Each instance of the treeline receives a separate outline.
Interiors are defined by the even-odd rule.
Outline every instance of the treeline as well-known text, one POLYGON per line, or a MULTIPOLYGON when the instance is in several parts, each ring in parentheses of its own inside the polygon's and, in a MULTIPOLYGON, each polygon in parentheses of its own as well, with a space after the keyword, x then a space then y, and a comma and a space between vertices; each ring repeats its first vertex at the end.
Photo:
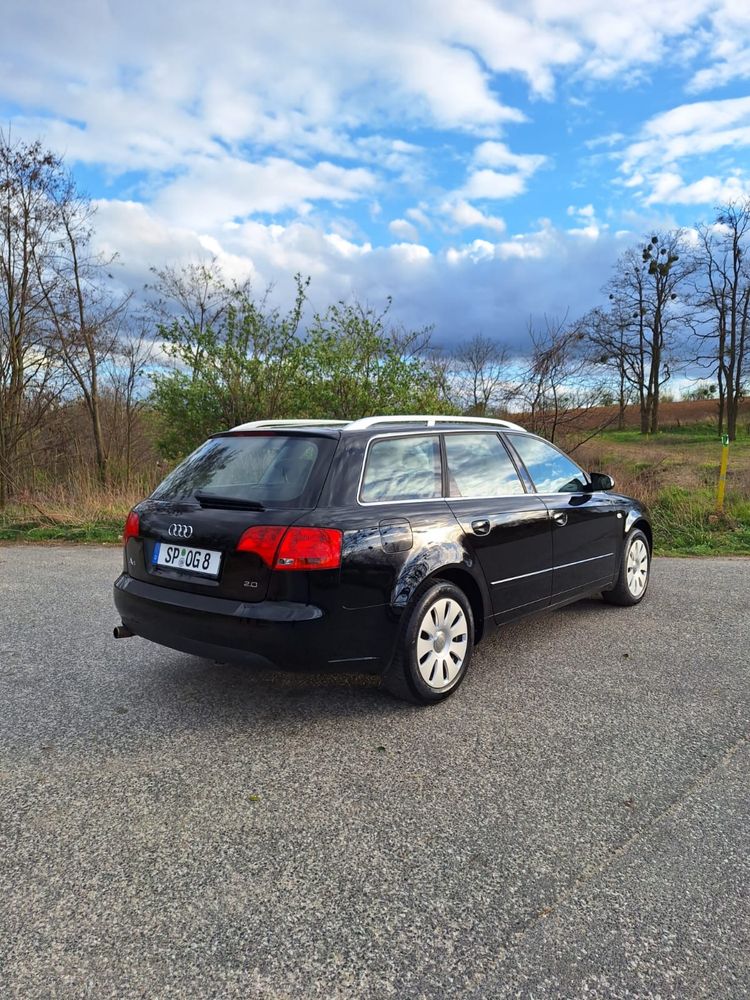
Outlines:
POLYGON ((392 321, 389 307, 339 302, 311 315, 306 299, 309 281, 297 275, 295 300, 287 310, 276 308, 246 282, 228 281, 215 260, 154 269, 151 283, 136 296, 118 286, 115 258, 94 251, 94 208, 80 193, 61 159, 39 144, 14 143, 0 133, 0 502, 46 493, 60 483, 86 481, 115 488, 151 484, 159 460, 179 458, 213 431, 250 419, 300 416, 353 418, 370 413, 425 412, 516 413, 531 428, 553 439, 581 425, 581 415, 595 407, 617 404, 615 412, 584 423, 593 434, 606 422, 623 424, 626 405, 639 405, 643 433, 656 433, 665 385, 677 371, 698 370, 717 397, 717 426, 735 437, 740 402, 747 391, 750 312, 750 202, 726 205, 711 222, 693 230, 651 234, 617 260, 603 306, 575 320, 547 318, 527 330, 524 349, 511 352, 501 339, 478 335, 449 350, 436 343, 430 326, 409 330, 392 321))
POLYGON ((90 202, 81 195, 59 157, 37 144, 12 143, 0 133, 0 508, 8 498, 34 488, 40 478, 75 464, 80 435, 60 436, 62 424, 85 422, 87 442, 82 454, 101 485, 108 481, 110 465, 117 464, 118 474, 129 478, 138 412, 144 407, 144 369, 154 351, 145 323, 128 310, 130 295, 117 291, 112 279, 112 259, 94 252, 92 245, 94 211, 90 202))

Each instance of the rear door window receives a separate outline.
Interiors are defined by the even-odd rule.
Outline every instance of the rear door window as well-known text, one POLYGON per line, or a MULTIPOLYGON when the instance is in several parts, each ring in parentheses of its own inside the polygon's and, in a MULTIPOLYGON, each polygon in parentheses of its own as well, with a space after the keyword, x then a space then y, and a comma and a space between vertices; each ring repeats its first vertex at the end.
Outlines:
POLYGON ((437 435, 411 436, 374 439, 368 448, 359 499, 364 503, 438 498, 442 497, 442 477, 439 439, 437 435))
POLYGON ((445 434, 445 443, 448 473, 449 493, 450 498, 489 498, 520 494, 525 492, 515 467, 506 449, 495 433, 475 433, 445 434))

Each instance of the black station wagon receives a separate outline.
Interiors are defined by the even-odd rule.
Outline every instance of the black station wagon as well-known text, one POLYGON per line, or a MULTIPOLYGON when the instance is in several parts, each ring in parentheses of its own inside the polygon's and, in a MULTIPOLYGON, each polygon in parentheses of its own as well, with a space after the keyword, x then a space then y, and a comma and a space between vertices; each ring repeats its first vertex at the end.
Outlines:
POLYGON ((124 570, 114 584, 114 600, 122 621, 115 636, 138 635, 157 643, 200 656, 297 669, 379 673, 392 693, 424 705, 452 694, 467 674, 473 647, 491 627, 599 592, 609 604, 635 605, 644 597, 649 577, 652 531, 647 511, 640 502, 613 492, 614 482, 604 473, 587 473, 551 443, 503 420, 432 416, 390 416, 344 421, 256 421, 213 436, 177 467, 150 496, 131 511, 124 530, 124 570))

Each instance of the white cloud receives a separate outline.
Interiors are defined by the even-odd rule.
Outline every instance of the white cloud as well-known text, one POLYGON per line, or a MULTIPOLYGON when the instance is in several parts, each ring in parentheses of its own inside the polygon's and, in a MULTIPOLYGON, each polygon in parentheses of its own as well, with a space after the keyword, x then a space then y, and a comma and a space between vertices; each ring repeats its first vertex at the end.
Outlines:
POLYGON ((95 231, 98 247, 108 256, 115 252, 124 253, 126 257, 135 256, 163 258, 172 252, 177 256, 186 256, 200 250, 199 236, 189 228, 168 224, 140 202, 100 199, 93 204, 97 212, 95 231))
MULTIPOLYGON (((222 0, 207 10, 200 0, 183 0, 177 17, 173 6, 139 1, 103 7, 92 0, 40 1, 34 4, 13 4, 5 11, 0 46, 3 97, 26 116, 24 127, 44 132, 73 159, 108 164, 112 170, 173 168, 195 153, 216 153, 217 142, 234 150, 245 143, 282 150, 295 158, 305 150, 328 156, 368 157, 367 138, 352 139, 354 129, 410 124, 495 134, 502 125, 523 120, 523 112, 505 102, 497 85, 502 74, 522 75, 535 95, 553 96, 556 76, 563 71, 584 79, 601 79, 662 65, 670 44, 691 41, 709 16, 713 30, 706 35, 710 65, 702 69, 704 84, 746 72, 734 64, 747 58, 748 14, 743 0, 634 0, 616 10, 598 0, 532 0, 524 5, 499 5, 489 0, 468 0, 458 5, 419 0, 394 8, 355 0, 343 5, 330 0, 249 5, 241 0, 222 0)), ((409 156, 411 151, 393 145, 388 156, 409 156)))
MULTIPOLYGON (((523 38, 535 32, 523 17, 497 14, 488 0, 474 0, 473 16, 421 0, 391 13, 367 3, 336 4, 331 0, 311 0, 303 6, 291 0, 249 6, 241 0, 224 0, 211 8, 210 17, 199 0, 185 0, 177 17, 171 7, 137 0, 127 4, 94 9, 90 0, 72 0, 63 6, 43 0, 32 7, 19 5, 5 11, 0 46, 3 97, 19 107, 34 130, 46 121, 72 158, 109 164, 113 169, 172 167, 193 153, 215 150, 217 139, 233 147, 245 142, 292 151, 313 150, 325 156, 368 156, 367 142, 350 139, 353 130, 379 122, 419 123, 463 130, 489 128, 524 119, 520 111, 502 102, 484 65, 495 71, 524 66, 532 77, 537 71, 532 62, 550 58, 542 53, 509 59, 506 41, 489 45, 483 35, 489 24, 515 25, 523 38)), ((388 155, 410 155, 409 144, 399 138, 388 155)))
MULTIPOLYGON (((506 228, 505 220, 473 203, 501 200, 518 196, 526 190, 528 181, 535 171, 547 162, 547 157, 540 154, 519 154, 512 152, 506 144, 498 141, 484 141, 476 145, 470 157, 466 179, 462 187, 446 193, 434 202, 434 210, 448 231, 479 228, 496 233, 504 232, 506 228)), ((409 218, 425 226, 428 221, 428 204, 424 202, 418 207, 406 211, 409 218)), ((399 219, 389 226, 394 234, 402 233, 409 239, 415 239, 417 235, 407 228, 407 221, 399 219)))
POLYGON ((426 212, 427 206, 426 204, 420 204, 419 206, 408 208, 405 214, 414 221, 425 228, 431 228, 431 222, 426 212))
POLYGON ((712 174, 688 180, 684 179, 686 171, 697 172, 693 162, 710 157, 715 162, 717 154, 730 155, 739 150, 746 152, 750 144, 750 97, 687 103, 655 116, 644 124, 638 137, 626 147, 622 155, 621 170, 625 187, 641 189, 641 196, 646 204, 710 204, 742 195, 747 187, 740 170, 724 163, 724 176, 712 174))
POLYGON ((713 205, 746 198, 750 195, 750 182, 735 174, 725 178, 708 175, 687 184, 679 173, 668 171, 655 174, 651 176, 652 190, 646 199, 646 204, 682 204, 713 205))
POLYGON ((480 200, 499 200, 518 196, 525 191, 530 177, 543 165, 548 162, 548 158, 540 154, 517 154, 512 152, 505 143, 494 141, 486 141, 477 145, 472 155, 468 175, 463 187, 448 199, 458 205, 463 201, 480 200))
POLYGON ((512 152, 505 143, 494 141, 487 141, 480 143, 475 149, 471 160, 477 167, 488 167, 501 170, 506 169, 528 176, 532 174, 547 162, 547 157, 539 154, 517 154, 512 152))
POLYGON ((530 7, 536 17, 544 23, 557 25, 577 38, 581 47, 580 74, 593 79, 611 79, 626 73, 632 78, 641 70, 648 70, 664 63, 675 40, 684 37, 689 38, 705 15, 716 8, 717 0, 663 0, 658 4, 645 0, 632 0, 626 5, 615 6, 596 0, 532 0, 530 7))
POLYGON ((388 247, 374 247, 367 241, 348 240, 303 221, 282 225, 247 221, 225 227, 218 236, 206 238, 186 228, 173 226, 142 204, 102 200, 97 221, 97 246, 119 248, 121 255, 120 279, 129 287, 140 288, 150 277, 148 265, 214 255, 231 276, 251 276, 256 294, 273 285, 272 301, 287 307, 293 293, 293 275, 298 271, 313 278, 310 288, 310 310, 323 308, 330 302, 355 296, 377 304, 394 295, 393 319, 417 328, 434 322, 436 339, 450 342, 481 329, 501 334, 511 345, 523 341, 528 316, 578 314, 596 301, 620 246, 608 234, 583 243, 544 221, 534 231, 494 242, 479 239, 435 253, 418 244, 398 242, 388 247))
POLYGON ((621 132, 617 131, 601 135, 585 141, 584 145, 589 149, 610 148, 619 144, 626 138, 625 134, 621 132))
MULTIPOLYGON (((470 0, 457 4, 418 0, 400 6, 328 0, 287 0, 249 5, 243 0, 220 0, 207 12, 201 0, 184 0, 179 9, 145 0, 103 5, 93 0, 6 5, 0 42, 0 97, 11 110, 14 136, 42 136, 70 162, 93 168, 84 175, 111 181, 122 201, 100 201, 99 238, 133 266, 204 253, 216 254, 233 273, 252 273, 255 282, 284 281, 296 270, 311 274, 326 294, 403 295, 413 308, 463 324, 469 297, 468 318, 483 314, 575 301, 594 287, 617 241, 589 203, 570 207, 567 231, 544 224, 524 235, 508 235, 494 202, 517 198, 532 187, 539 171, 554 164, 549 149, 518 153, 515 139, 527 127, 518 84, 536 98, 553 100, 559 79, 566 81, 564 114, 572 123, 597 111, 594 81, 616 80, 619 88, 678 65, 696 90, 750 75, 750 11, 745 0, 638 0, 617 8, 597 0, 529 0, 525 3, 470 0), (467 241, 443 250, 420 245, 427 233, 437 241, 467 241), (393 246, 373 247, 391 232, 393 246), (446 289, 458 272, 461 287, 446 289)), ((682 104, 650 119, 630 141, 612 130, 587 141, 599 165, 620 162, 622 188, 641 206, 711 203, 748 187, 733 158, 750 147, 750 97, 682 104)), ((522 97, 531 117, 540 107, 522 97)), ((581 203, 600 194, 575 195, 581 203)))
POLYGON ((580 224, 565 230, 570 236, 593 240, 598 239, 602 233, 608 229, 608 225, 600 223, 597 219, 594 205, 590 203, 580 207, 570 205, 567 209, 567 215, 575 219, 580 224))
POLYGON ((392 244, 388 251, 390 255, 410 265, 424 265, 433 258, 431 252, 428 247, 422 245, 409 242, 392 244))
POLYGON ((442 211, 459 229, 478 227, 487 229, 497 232, 503 232, 506 227, 504 220, 499 217, 486 214, 464 199, 460 198, 456 200, 443 202, 442 211))
POLYGON ((417 242, 419 238, 418 232, 415 226, 406 219, 401 218, 390 221, 388 228, 390 232, 398 238, 413 242, 417 242))
POLYGON ((448 248, 446 254, 446 258, 449 264, 454 265, 467 260, 475 261, 491 259, 495 257, 496 253, 496 246, 492 243, 486 240, 480 239, 476 239, 470 243, 459 248, 448 248))
POLYGON ((325 241, 342 256, 348 258, 354 258, 371 252, 372 248, 371 244, 367 243, 360 245, 352 241, 345 239, 339 235, 334 233, 325 234, 325 241))
POLYGON ((648 120, 642 128, 640 138, 625 149, 623 168, 628 173, 638 168, 673 163, 683 158, 714 153, 719 150, 745 147, 750 144, 750 97, 697 102, 681 105, 648 120))
POLYGON ((716 4, 710 18, 710 30, 705 33, 710 64, 697 71, 694 75, 689 89, 698 92, 722 86, 733 80, 750 78, 750 8, 745 0, 726 0, 716 4))
POLYGON ((526 176, 521 173, 501 173, 487 169, 472 171, 461 191, 469 199, 497 200, 509 198, 519 195, 526 189, 526 176))
POLYGON ((188 171, 163 187, 153 200, 154 207, 169 220, 182 221, 191 226, 208 229, 226 221, 260 213, 278 213, 289 207, 305 215, 310 208, 310 202, 322 199, 339 202, 360 198, 376 186, 374 174, 363 168, 346 169, 323 161, 310 168, 275 156, 261 163, 255 163, 233 157, 207 158, 194 160, 188 171))
POLYGON ((573 205, 568 206, 567 211, 567 215, 583 219, 593 219, 595 216, 595 212, 593 204, 588 204, 581 207, 577 207, 573 205))
POLYGON ((597 240, 602 232, 602 228, 596 223, 594 222, 584 226, 569 228, 567 231, 570 235, 584 238, 590 240, 597 240))
POLYGON ((469 123, 479 126, 496 125, 510 121, 521 121, 525 118, 519 110, 504 107, 489 90, 486 79, 475 58, 469 51, 453 48, 444 48, 419 44, 415 41, 404 54, 398 73, 400 85, 406 92, 416 94, 435 122, 444 127, 461 127, 469 123))

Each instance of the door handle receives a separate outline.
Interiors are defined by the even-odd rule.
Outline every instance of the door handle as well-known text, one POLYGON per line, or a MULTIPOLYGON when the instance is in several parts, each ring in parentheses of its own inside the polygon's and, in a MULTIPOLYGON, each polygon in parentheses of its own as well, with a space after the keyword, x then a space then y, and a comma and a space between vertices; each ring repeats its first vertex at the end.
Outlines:
POLYGON ((485 535, 489 534, 491 526, 489 519, 480 519, 478 520, 474 520, 471 524, 472 531, 477 535, 485 535))
POLYGON ((554 512, 552 516, 556 523, 562 526, 566 525, 568 521, 568 514, 565 512, 554 512))

